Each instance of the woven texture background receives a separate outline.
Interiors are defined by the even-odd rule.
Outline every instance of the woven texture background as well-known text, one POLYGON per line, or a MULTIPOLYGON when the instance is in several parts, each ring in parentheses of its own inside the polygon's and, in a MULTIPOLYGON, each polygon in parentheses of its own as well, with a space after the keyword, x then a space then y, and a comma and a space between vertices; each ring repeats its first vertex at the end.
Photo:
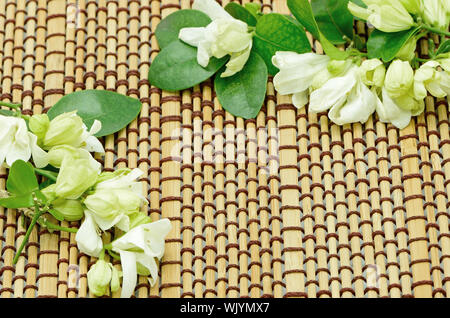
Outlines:
MULTIPOLYGON (((143 106, 140 116, 124 130, 103 140, 106 150, 104 170, 136 166, 144 171, 143 190, 148 196, 148 213, 154 219, 168 217, 174 227, 168 237, 158 283, 152 288, 142 276, 136 288, 137 297, 446 297, 450 290, 450 238, 449 225, 450 147, 448 103, 427 97, 425 112, 402 131, 378 121, 375 116, 366 123, 340 127, 330 123, 326 114, 308 114, 307 109, 295 110, 289 97, 276 95, 270 79, 264 108, 255 120, 236 118, 223 111, 214 93, 211 81, 179 93, 169 93, 150 86, 147 80, 148 68, 158 49, 154 31, 161 18, 181 8, 190 8, 190 0, 1 0, 0 5, 0 96, 3 101, 23 102, 25 114, 45 112, 65 94, 84 89, 107 89, 141 99, 143 106)), ((13 210, 0 209, 0 297, 89 297, 86 273, 95 260, 78 252, 73 234, 35 230, 17 265, 12 264, 13 257, 25 234, 20 215, 13 210)), ((285 0, 262 0, 264 12, 288 13, 285 0)), ((5 187, 6 169, 1 169, 0 189, 5 187)), ((428 42, 423 40, 421 54, 426 56, 428 42)), ((366 35, 365 26, 358 26, 358 34, 366 35)))

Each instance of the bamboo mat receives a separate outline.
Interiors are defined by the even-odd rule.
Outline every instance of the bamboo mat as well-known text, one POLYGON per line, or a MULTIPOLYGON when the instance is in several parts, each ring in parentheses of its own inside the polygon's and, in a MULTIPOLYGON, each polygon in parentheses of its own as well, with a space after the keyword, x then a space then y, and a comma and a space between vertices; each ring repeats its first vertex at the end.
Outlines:
MULTIPOLYGON (((325 113, 317 115, 293 108, 290 97, 276 95, 270 79, 264 108, 255 120, 243 120, 224 112, 215 96, 211 81, 179 93, 162 92, 148 83, 147 76, 150 61, 158 52, 154 31, 161 18, 181 8, 190 8, 190 0, 0 0, 0 96, 3 101, 23 102, 25 113, 40 113, 47 110, 65 94, 84 89, 107 89, 141 99, 143 106, 140 116, 124 130, 105 139, 104 169, 138 167, 144 171, 143 188, 149 199, 148 212, 153 219, 168 217, 174 228, 167 238, 166 253, 161 263, 160 278, 154 288, 141 276, 136 289, 137 297, 446 297, 450 287, 450 233, 449 229, 450 147, 448 103, 427 97, 425 112, 402 131, 378 121, 375 116, 366 123, 340 127, 330 123, 325 113)), ((17 211, 0 209, 0 297, 90 297, 85 274, 95 260, 77 252, 75 235, 35 229, 18 265, 12 266, 13 257, 26 232, 17 211)), ((264 12, 288 13, 285 0, 262 0, 264 12)), ((1 169, 0 189, 5 189, 6 171, 1 169)), ((426 53, 428 43, 424 40, 421 53, 426 53)), ((366 30, 361 25, 357 32, 364 35, 366 30)))

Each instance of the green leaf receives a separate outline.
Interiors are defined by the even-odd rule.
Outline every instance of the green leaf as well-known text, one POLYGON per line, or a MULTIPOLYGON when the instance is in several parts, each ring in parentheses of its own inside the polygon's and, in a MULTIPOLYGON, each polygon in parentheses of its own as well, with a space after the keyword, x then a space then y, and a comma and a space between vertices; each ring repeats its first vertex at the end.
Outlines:
POLYGON ((0 115, 7 116, 14 116, 15 114, 15 112, 10 110, 0 109, 0 115))
POLYGON ((260 110, 264 102, 266 92, 268 71, 264 61, 256 52, 252 51, 248 61, 242 70, 238 73, 230 77, 221 78, 218 73, 215 79, 215 89, 218 98, 223 108, 235 116, 247 119, 256 117, 260 110))
POLYGON ((343 60, 347 59, 350 55, 350 53, 346 51, 342 51, 340 50, 335 46, 321 33, 320 34, 320 42, 324 51, 331 59, 338 60, 343 60))
POLYGON ((232 16, 236 19, 240 20, 244 22, 250 26, 255 26, 257 22, 257 20, 255 16, 248 10, 242 6, 236 3, 232 2, 230 2, 225 6, 225 10, 232 16))
POLYGON ((67 95, 62 98, 49 110, 48 115, 51 120, 62 113, 69 112, 76 110, 78 115, 82 118, 87 127, 91 127, 95 119, 102 123, 102 129, 95 135, 98 137, 110 135, 120 130, 126 126, 137 117, 141 109, 142 105, 139 100, 113 92, 104 90, 86 90, 72 93, 67 95))
POLYGON ((311 52, 311 46, 303 28, 293 22, 283 15, 275 13, 271 13, 263 16, 258 20, 255 36, 253 42, 253 48, 264 60, 271 75, 275 75, 279 70, 272 64, 272 58, 277 51, 293 51, 299 53, 311 52))
POLYGON ((23 195, 28 195, 35 191, 39 189, 39 185, 35 174, 33 166, 29 163, 22 160, 16 160, 12 165, 10 169, 7 181, 7 190, 12 194, 20 196, 23 195))
POLYGON ((445 40, 447 41, 442 42, 435 54, 437 57, 437 55, 446 53, 450 52, 450 40, 445 40))
POLYGON ((162 89, 170 91, 176 91, 186 89, 194 86, 204 81, 209 78, 219 70, 227 61, 230 56, 227 56, 221 59, 211 58, 208 66, 204 68, 197 63, 197 49, 178 40, 172 43, 160 52, 156 57, 152 63, 149 72, 149 82, 153 85, 162 89))
POLYGON ((310 2, 307 0, 287 0, 288 7, 296 19, 317 39, 320 39, 319 28, 314 16, 310 2))
POLYGON ((15 195, 5 198, 1 198, 0 201, 0 206, 2 206, 6 208, 14 209, 32 207, 34 204, 33 198, 30 192, 27 194, 19 195, 15 195))
POLYGON ((245 3, 244 5, 245 9, 246 9, 257 19, 262 15, 261 10, 261 4, 257 3, 245 3))
POLYGON ((319 40, 326 54, 330 56, 330 58, 334 59, 343 60, 349 57, 349 55, 347 52, 341 51, 332 44, 320 30, 314 16, 312 8, 310 2, 307 0, 287 0, 287 4, 292 13, 295 17, 315 38, 319 40))
POLYGON ((173 42, 178 40, 179 32, 182 28, 191 27, 204 27, 211 23, 211 19, 207 15, 202 12, 197 10, 186 9, 177 11, 169 15, 160 22, 157 27, 155 33, 156 38, 161 49, 165 48, 173 42))
POLYGON ((377 58, 381 59, 385 62, 388 62, 394 59, 397 54, 408 40, 421 29, 418 27, 414 27, 404 31, 392 33, 386 33, 378 30, 374 30, 371 34, 367 42, 368 58, 377 58))
POLYGON ((353 25, 354 20, 352 15, 347 8, 348 0, 311 0, 312 9, 317 23, 320 30, 329 41, 334 44, 344 44, 347 42, 345 38, 352 39, 354 34, 353 25))

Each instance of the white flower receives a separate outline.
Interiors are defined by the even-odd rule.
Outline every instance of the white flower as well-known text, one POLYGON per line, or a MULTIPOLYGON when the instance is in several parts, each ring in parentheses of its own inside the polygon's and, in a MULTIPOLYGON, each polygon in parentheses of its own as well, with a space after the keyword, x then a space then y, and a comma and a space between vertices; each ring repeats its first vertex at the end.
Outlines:
POLYGON ((328 81, 320 88, 312 92, 310 98, 310 103, 309 108, 311 112, 321 112, 330 109, 328 116, 335 123, 341 125, 358 122, 365 123, 375 110, 376 106, 376 97, 362 81, 358 69, 357 65, 351 65, 343 76, 334 77, 328 81))
POLYGON ((436 27, 442 30, 446 30, 450 21, 447 18, 447 13, 449 9, 443 6, 448 5, 441 0, 424 0, 424 21, 428 24, 432 26, 436 27))
POLYGON ((272 59, 273 64, 280 70, 275 76, 273 82, 276 90, 283 95, 293 94, 293 104, 298 108, 304 107, 308 100, 308 92, 315 76, 319 73, 327 68, 327 64, 330 60, 329 56, 312 53, 299 54, 294 52, 276 52, 272 59))
POLYGON ((384 87, 382 90, 382 101, 377 96, 377 102, 376 111, 381 122, 387 123, 391 123, 398 128, 401 129, 405 128, 409 124, 412 115, 410 110, 405 110, 399 107, 393 99, 389 95, 389 94, 384 87))
POLYGON ((112 250, 120 254, 123 274, 123 283, 121 295, 122 298, 128 298, 133 294, 137 281, 137 276, 139 272, 139 267, 142 267, 150 273, 149 282, 153 286, 158 276, 158 268, 155 259, 161 259, 164 253, 165 243, 165 238, 171 229, 171 225, 169 219, 162 219, 154 222, 140 225, 132 229, 121 237, 112 242, 112 250))
POLYGON ((24 118, 5 116, 0 115, 0 167, 5 161, 8 166, 10 166, 17 160, 29 161, 32 156, 36 168, 40 168, 45 167, 48 163, 47 153, 37 145, 37 136, 28 131, 24 118))
POLYGON ((207 27, 192 27, 180 29, 179 38, 186 43, 198 48, 197 58, 198 64, 206 68, 211 57, 221 58, 230 54, 230 59, 226 65, 226 69, 220 76, 225 77, 231 76, 242 70, 248 59, 252 48, 252 35, 248 32, 248 28, 247 24, 234 18, 229 14, 214 0, 195 0, 193 4, 192 8, 203 12, 211 18, 212 22, 207 27))
POLYGON ((372 59, 363 61, 361 65, 359 70, 363 83, 369 86, 373 86, 382 87, 384 83, 386 73, 386 69, 383 63, 378 59, 372 59))
POLYGON ((384 32, 397 32, 410 29, 415 24, 413 19, 407 10, 399 0, 362 0, 367 6, 367 8, 360 7, 351 1, 348 4, 348 8, 353 15, 370 23, 376 28, 384 32))
POLYGON ((394 60, 389 67, 386 74, 385 83, 386 90, 387 90, 391 97, 396 98, 410 93, 413 88, 414 76, 414 72, 409 62, 408 61, 394 60))
POLYGON ((122 170, 110 178, 96 184, 93 193, 87 196, 83 202, 92 215, 95 222, 101 230, 105 231, 115 226, 124 231, 128 231, 130 222, 129 217, 130 214, 137 212, 145 199, 142 194, 142 186, 140 182, 136 181, 143 173, 140 169, 134 169, 132 170, 122 170))
POLYGON ((416 72, 414 78, 414 87, 415 95, 416 99, 424 99, 427 95, 427 90, 433 97, 443 98, 450 94, 450 74, 444 71, 441 71, 437 69, 440 65, 440 63, 436 61, 429 61, 421 66, 416 72))

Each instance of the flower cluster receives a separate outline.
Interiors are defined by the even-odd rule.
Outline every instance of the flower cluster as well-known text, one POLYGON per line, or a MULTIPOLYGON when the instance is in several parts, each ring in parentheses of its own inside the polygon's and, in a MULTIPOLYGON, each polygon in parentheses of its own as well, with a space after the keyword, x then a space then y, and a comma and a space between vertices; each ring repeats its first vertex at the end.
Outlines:
MULTIPOLYGON (((424 99, 429 94, 435 97, 444 98, 450 94, 450 53, 436 54, 433 60, 428 61, 419 67, 413 67, 418 36, 412 36, 402 47, 391 61, 385 62, 377 58, 363 59, 364 54, 357 54, 342 60, 333 59, 328 56, 311 53, 300 54, 293 52, 277 51, 271 61, 279 70, 274 79, 274 87, 281 95, 292 94, 293 103, 298 109, 309 103, 309 110, 313 113, 328 111, 328 116, 333 123, 341 125, 359 122, 364 123, 375 111, 382 122, 390 123, 401 129, 408 125, 412 116, 417 116, 423 112, 425 105, 424 99)), ((431 30, 447 30, 449 23, 448 8, 442 0, 425 1, 419 0, 363 0, 367 7, 363 8, 350 1, 348 7, 351 13, 361 19, 366 20, 379 30, 386 32, 398 32, 407 30, 425 20, 425 26, 431 30)))
MULTIPOLYGON (((142 194, 142 185, 137 179, 144 173, 138 169, 121 169, 111 172, 102 172, 100 163, 90 153, 104 154, 104 149, 100 141, 94 135, 102 129, 101 121, 95 120, 89 130, 76 112, 65 112, 51 119, 46 114, 23 116, 19 110, 9 116, 0 115, 1 144, 0 149, 0 164, 10 168, 10 175, 8 179, 8 194, 1 192, 0 205, 10 208, 28 209, 26 214, 32 218, 32 222, 27 232, 25 243, 34 224, 38 223, 52 230, 63 230, 76 233, 75 239, 80 252, 99 259, 87 274, 89 288, 94 295, 101 296, 111 291, 117 291, 120 287, 120 277, 123 276, 121 297, 129 297, 133 294, 138 274, 148 276, 152 285, 157 278, 158 268, 155 262, 163 256, 165 238, 172 226, 166 218, 154 222, 140 210, 146 199, 142 194), (51 223, 43 214, 48 212, 60 221, 79 221, 85 218, 77 231, 51 223), (115 227, 118 234, 111 243, 103 244, 102 233, 115 227), (111 264, 105 261, 106 252, 121 262, 123 273, 111 264), (47 180, 38 186, 35 173, 45 176, 47 180), (25 180, 19 180, 19 186, 15 185, 20 174, 25 180), (35 167, 27 163, 32 157, 35 167)), ((23 243, 14 261, 16 261, 24 245, 23 243)), ((6 106, 14 106, 13 104, 1 103, 6 106)))
POLYGON ((334 123, 341 125, 358 122, 364 123, 376 111, 381 121, 391 123, 400 129, 405 127, 409 124, 411 117, 422 113, 424 108, 424 99, 427 95, 427 91, 433 96, 442 98, 450 94, 450 70, 448 66, 450 59, 446 58, 439 61, 431 61, 424 64, 415 72, 408 61, 394 60, 387 69, 381 60, 375 59, 364 60, 359 66, 349 59, 344 61, 330 60, 328 56, 312 53, 298 54, 294 52, 277 52, 272 61, 281 71, 274 77, 274 85, 277 91, 282 94, 293 94, 293 104, 300 109, 309 102, 309 110, 316 113, 329 110, 328 116, 334 123))
POLYGON ((397 32, 407 30, 419 23, 423 21, 428 25, 444 31, 448 29, 450 9, 447 0, 362 0, 367 7, 363 8, 351 1, 347 4, 350 11, 354 16, 367 21, 372 24, 375 28, 384 32, 397 32))

